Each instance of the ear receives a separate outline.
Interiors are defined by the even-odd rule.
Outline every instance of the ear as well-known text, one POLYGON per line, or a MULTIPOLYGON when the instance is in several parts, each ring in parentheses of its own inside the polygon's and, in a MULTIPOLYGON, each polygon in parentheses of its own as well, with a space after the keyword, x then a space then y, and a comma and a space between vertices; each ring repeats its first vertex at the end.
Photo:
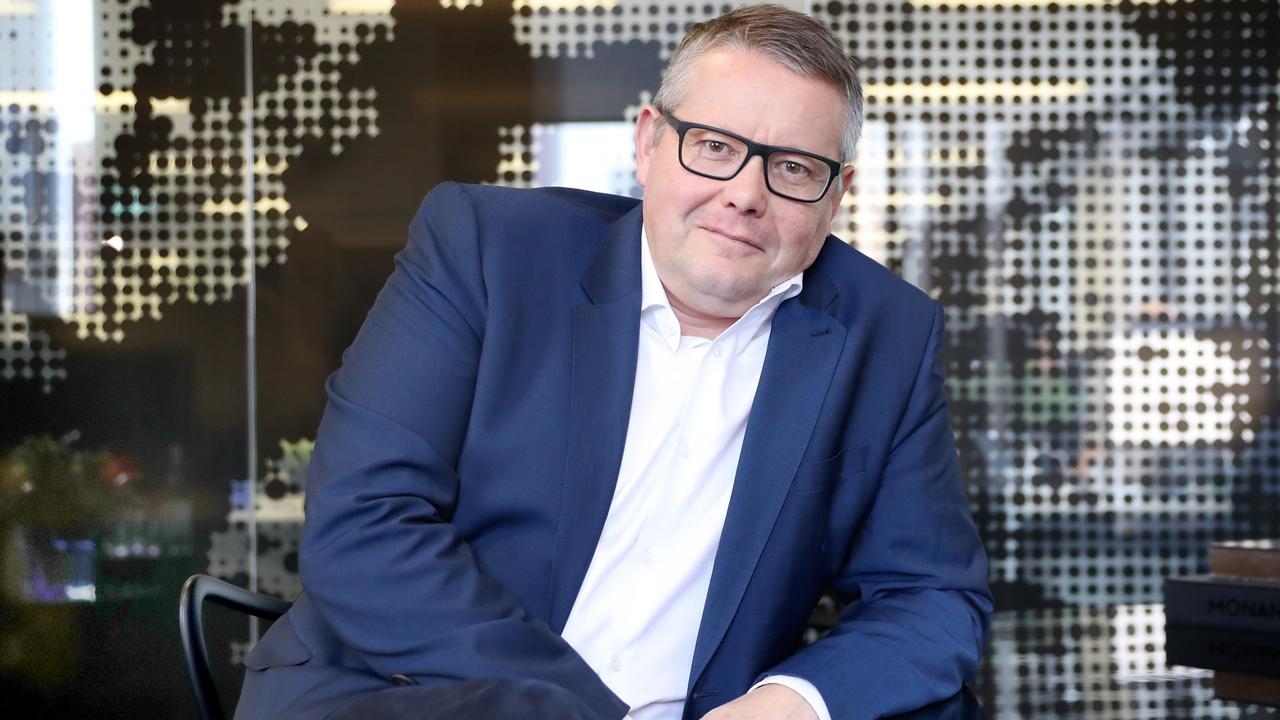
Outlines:
POLYGON ((833 182, 837 185, 833 193, 833 198, 831 210, 831 219, 833 220, 838 213, 844 196, 851 188, 855 170, 852 165, 846 165, 841 168, 838 178, 833 182))
POLYGON ((635 135, 636 181, 641 187, 645 187, 648 172, 656 144, 655 133, 659 123, 665 122, 656 107, 650 104, 644 107, 637 118, 635 135))

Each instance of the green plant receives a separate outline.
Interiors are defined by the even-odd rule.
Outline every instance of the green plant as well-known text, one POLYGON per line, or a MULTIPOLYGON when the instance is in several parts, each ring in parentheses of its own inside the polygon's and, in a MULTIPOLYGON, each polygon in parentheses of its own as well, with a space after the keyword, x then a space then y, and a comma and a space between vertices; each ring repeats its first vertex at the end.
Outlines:
POLYGON ((29 437, 0 459, 0 527, 18 525, 60 530, 87 530, 100 529, 117 516, 133 495, 131 485, 138 475, 133 463, 127 458, 104 451, 87 452, 75 448, 79 433, 72 432, 60 438, 43 435, 29 437))

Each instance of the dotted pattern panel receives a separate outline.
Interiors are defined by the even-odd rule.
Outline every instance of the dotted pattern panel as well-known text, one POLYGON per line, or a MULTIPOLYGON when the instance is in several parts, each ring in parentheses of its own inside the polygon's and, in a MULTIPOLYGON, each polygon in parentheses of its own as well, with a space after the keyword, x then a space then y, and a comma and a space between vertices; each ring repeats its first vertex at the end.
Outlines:
MULTIPOLYGON (((1 18, 0 29, 24 40, 15 50, 25 58, 0 70, 0 90, 10 101, 0 107, 7 152, 0 162, 0 184, 7 196, 0 245, 13 312, 56 318, 74 325, 78 338, 121 342, 128 323, 161 317, 163 306, 180 301, 210 303, 229 300, 247 278, 244 221, 246 211, 243 91, 244 28, 237 2, 191 4, 177 0, 97 0, 92 32, 95 50, 94 73, 83 106, 68 108, 53 101, 58 76, 52 59, 67 40, 53 32, 53 0, 45 0, 31 14, 1 18), (93 131, 73 144, 65 142, 68 118, 86 118, 93 131)), ((376 135, 375 90, 343 86, 342 72, 359 61, 357 47, 366 40, 391 37, 390 3, 330 3, 326 0, 293 0, 288 3, 255 3, 254 29, 255 242, 258 267, 284 262, 290 241, 307 225, 286 198, 283 175, 308 141, 321 141, 336 155, 352 138, 376 135)), ((0 373, 30 344, 21 339, 0 352, 0 373)))
POLYGON ((496 179, 490 184, 516 188, 529 188, 534 186, 534 176, 538 169, 536 157, 542 151, 538 140, 541 134, 541 125, 535 124, 528 128, 519 125, 510 127, 498 127, 498 146, 500 158, 496 170, 496 179))
POLYGON ((512 20, 516 41, 528 47, 532 57, 581 57, 592 58, 596 44, 626 43, 635 41, 656 43, 661 57, 667 58, 678 44, 688 25, 719 15, 735 7, 736 3, 699 3, 695 2, 656 4, 639 0, 515 0, 512 20))
POLYGON ((1071 609, 1034 618, 1030 616, 998 618, 992 628, 980 682, 995 700, 995 706, 983 707, 992 717, 1066 717, 1094 720, 1121 718, 1140 720, 1165 720, 1171 717, 1193 717, 1201 720, 1273 716, 1269 711, 1255 715, 1230 702, 1214 702, 1213 671, 1165 665, 1164 616, 1160 606, 1131 605, 1108 609, 1071 609))
MULTIPOLYGON (((297 441, 279 441, 279 456, 266 459, 267 471, 253 496, 258 534, 258 588, 260 592, 292 600, 302 591, 298 570, 298 554, 304 515, 305 478, 314 444, 310 439, 297 441)), ((233 498, 232 508, 227 517, 227 529, 212 533, 213 540, 208 555, 208 570, 211 574, 235 582, 246 583, 248 568, 249 541, 247 509, 233 498)))
MULTIPOLYGON (((293 442, 279 441, 280 455, 266 460, 267 470, 253 499, 257 515, 258 543, 258 591, 287 600, 295 600, 302 590, 298 566, 304 514, 303 510, 305 478, 314 442, 306 439, 293 442)), ((207 554, 209 574, 246 586, 248 581, 249 534, 246 513, 233 499, 226 529, 212 532, 210 549, 207 554)), ((232 640, 228 643, 230 655, 229 662, 234 666, 242 665, 252 643, 232 640)))
POLYGON ((51 348, 49 335, 42 331, 29 329, 29 318, 25 315, 13 312, 9 302, 5 300, 0 319, 0 378, 6 381, 20 379, 28 381, 39 380, 42 388, 47 392, 55 382, 66 378, 66 371, 63 366, 66 350, 51 348))
POLYGON ((1274 3, 1224 2, 1196 4, 1079 3, 995 5, 936 2, 823 4, 812 7, 860 59, 867 90, 867 133, 859 149, 856 189, 836 223, 841 234, 940 299, 947 308, 953 419, 996 581, 1035 594, 1019 602, 1105 603, 1120 599, 1157 599, 1163 575, 1203 571, 1208 541, 1241 534, 1276 534, 1277 517, 1242 504, 1245 497, 1273 508, 1279 491, 1274 422, 1263 414, 1274 389, 1274 306, 1260 300, 1274 294, 1276 53, 1245 36, 1237 50, 1224 37, 1223 12, 1255 17, 1277 40, 1274 3), (1273 469, 1259 473, 1241 466, 1245 454, 1273 469), (1207 84, 1228 88, 1212 96, 1199 89, 1207 84))
POLYGON ((489 184, 521 188, 544 186, 567 186, 641 198, 643 190, 636 184, 634 144, 630 138, 640 111, 651 99, 651 93, 643 91, 636 104, 626 106, 617 128, 620 132, 601 131, 598 127, 584 131, 581 125, 572 123, 557 124, 535 123, 527 128, 520 125, 498 128, 498 160, 495 179, 489 184), (566 148, 589 148, 590 158, 579 167, 575 163, 577 157, 565 153, 566 148), (622 136, 627 137, 625 141, 609 141, 622 136))
MULTIPOLYGON (((1277 243, 1276 92, 1280 79, 1280 8, 1264 1, 999 3, 928 1, 816 3, 809 8, 860 60, 868 107, 853 193, 843 199, 834 232, 938 298, 947 309, 952 413, 971 494, 1006 604, 1097 603, 1158 598, 1163 575, 1204 571, 1206 546, 1212 539, 1280 533, 1280 480, 1274 417, 1277 243)), ((602 43, 654 41, 665 58, 689 23, 716 14, 711 6, 615 3, 516 5, 516 37, 536 56, 587 56, 602 43)), ((516 143, 526 168, 539 165, 539 147, 516 143)))
MULTIPOLYGON (((992 0, 855 1, 810 5, 862 62, 868 112, 853 193, 843 200, 835 232, 939 299, 948 313, 947 369, 953 421, 966 479, 1003 607, 1157 599, 1162 576, 1204 570, 1206 544, 1215 538, 1280 534, 1280 430, 1274 405, 1280 170, 1277 166, 1280 5, 1270 0, 996 2, 992 0)), ((244 281, 242 76, 243 20, 238 2, 96 1, 91 142, 70 144, 63 114, 48 97, 55 72, 48 50, 57 39, 47 0, 35 14, 0 17, 13 62, 0 63, 0 128, 7 153, 0 154, 0 245, 6 274, 0 372, 13 381, 56 382, 62 357, 30 323, 43 317, 63 318, 84 338, 120 341, 130 321, 158 317, 169 303, 226 301, 244 281)), ((255 4, 256 245, 260 265, 282 262, 307 221, 290 207, 283 173, 309 143, 340 154, 354 138, 377 136, 376 91, 342 82, 366 42, 392 39, 391 3, 366 0, 291 0, 255 4)), ((730 5, 516 0, 510 16, 512 39, 540 63, 586 63, 605 46, 636 45, 666 58, 689 23, 716 15, 730 5)), ((494 122, 500 157, 493 181, 522 187, 543 182, 565 124, 542 117, 494 122)), ((624 168, 593 189, 637 193, 624 168)), ((451 18, 479 4, 441 0, 451 18)), ((633 119, 640 104, 608 110, 619 119, 633 119)), ((287 560, 292 540, 263 546, 287 560)))

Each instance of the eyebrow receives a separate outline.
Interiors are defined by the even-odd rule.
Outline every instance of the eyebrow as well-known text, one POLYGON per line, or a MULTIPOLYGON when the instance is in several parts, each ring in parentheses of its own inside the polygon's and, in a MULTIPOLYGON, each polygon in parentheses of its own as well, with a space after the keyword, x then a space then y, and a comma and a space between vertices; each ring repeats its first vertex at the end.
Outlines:
POLYGON ((815 151, 794 146, 782 145, 774 145, 757 141, 741 133, 712 124, 678 118, 670 111, 659 108, 659 112, 668 120, 668 124, 674 126, 681 123, 724 133, 735 138, 749 142, 772 151, 790 151, 813 156, 832 162, 844 167, 846 163, 840 158, 840 153, 831 156, 815 151))

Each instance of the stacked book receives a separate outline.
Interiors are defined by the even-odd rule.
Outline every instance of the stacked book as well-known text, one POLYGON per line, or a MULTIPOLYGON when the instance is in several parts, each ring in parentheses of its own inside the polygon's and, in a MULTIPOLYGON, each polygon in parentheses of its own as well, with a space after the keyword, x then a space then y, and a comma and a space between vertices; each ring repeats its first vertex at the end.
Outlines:
POLYGON ((1214 669, 1215 695, 1222 698, 1269 705, 1280 706, 1280 539, 1216 543, 1210 549, 1210 575, 1165 579, 1166 655, 1168 663, 1214 669))

